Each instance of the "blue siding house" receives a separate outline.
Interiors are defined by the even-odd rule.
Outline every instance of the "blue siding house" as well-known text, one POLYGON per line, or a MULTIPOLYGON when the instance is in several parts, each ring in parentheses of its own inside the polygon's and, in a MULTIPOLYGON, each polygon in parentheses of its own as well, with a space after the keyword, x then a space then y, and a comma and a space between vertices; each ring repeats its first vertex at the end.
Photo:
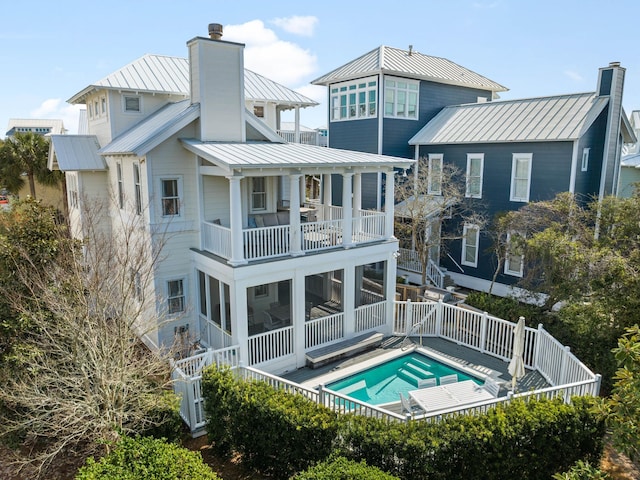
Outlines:
MULTIPOLYGON (((425 169, 431 157, 439 165, 452 164, 461 172, 468 172, 473 164, 475 192, 468 192, 469 199, 491 219, 496 213, 517 209, 528 202, 551 199, 561 192, 569 191, 587 198, 600 198, 617 193, 622 145, 636 140, 622 107, 625 69, 616 62, 600 69, 595 92, 495 102, 498 92, 507 90, 503 86, 445 59, 427 56, 416 52, 380 47, 312 82, 328 86, 329 114, 329 145, 338 147, 415 158, 425 169)), ((472 225, 458 226, 465 234, 461 240, 453 240, 443 250, 448 254, 434 260, 458 286, 488 291, 497 261, 490 252, 491 241, 487 233, 472 225)), ((513 258, 507 260, 493 288, 494 293, 506 295, 522 275, 526 264, 513 258)), ((381 180, 372 175, 370 188, 380 193, 381 180)))

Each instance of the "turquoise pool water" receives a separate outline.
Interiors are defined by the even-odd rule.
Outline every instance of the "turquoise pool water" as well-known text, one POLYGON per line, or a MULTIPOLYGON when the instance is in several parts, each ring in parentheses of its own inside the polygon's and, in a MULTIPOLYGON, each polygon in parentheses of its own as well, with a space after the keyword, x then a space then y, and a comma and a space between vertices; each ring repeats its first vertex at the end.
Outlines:
POLYGON ((414 352, 375 366, 353 375, 326 385, 330 389, 364 402, 375 405, 399 401, 399 393, 403 393, 406 398, 408 391, 418 388, 418 380, 434 377, 438 379, 443 376, 457 373, 458 381, 472 380, 479 384, 483 384, 481 380, 417 352, 414 352))

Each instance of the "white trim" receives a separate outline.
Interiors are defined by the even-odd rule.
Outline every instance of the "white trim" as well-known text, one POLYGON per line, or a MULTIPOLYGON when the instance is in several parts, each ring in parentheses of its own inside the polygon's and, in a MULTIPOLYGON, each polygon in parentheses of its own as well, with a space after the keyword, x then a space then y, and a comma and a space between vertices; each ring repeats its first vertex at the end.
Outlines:
POLYGON ((467 156, 466 184, 465 197, 472 198, 482 198, 483 184, 484 162, 484 153, 469 153, 467 156), (479 190, 477 193, 470 193, 470 189, 471 181, 470 183, 471 164, 472 160, 480 160, 479 190))
POLYGON ((125 197, 124 180, 123 178, 122 161, 116 161, 116 187, 117 191, 118 205, 119 209, 124 209, 125 197))
POLYGON ((182 214, 183 208, 183 180, 182 175, 170 175, 168 176, 164 176, 158 177, 158 191, 160 192, 159 199, 159 211, 162 218, 171 218, 183 216, 182 214), (164 190, 163 186, 165 181, 176 181, 177 195, 176 197, 164 197, 164 190), (172 198, 177 198, 177 209, 176 213, 165 214, 164 201, 165 198, 174 199, 172 198))
POLYGON ((385 76, 384 83, 382 87, 382 92, 384 96, 383 109, 383 117, 389 118, 418 121, 419 117, 419 103, 420 81, 398 77, 385 76), (393 112, 388 114, 386 110, 387 102, 387 91, 393 91, 393 112), (409 115, 409 106, 413 104, 410 100, 410 96, 415 94, 415 111, 413 115, 409 115), (398 114, 398 105, 402 105, 405 114, 398 114), (404 94, 404 101, 399 102, 399 93, 404 94), (399 87, 398 83, 406 84, 406 87, 399 87), (389 82, 394 82, 394 85, 388 85, 389 82))
POLYGON ((129 114, 140 115, 143 113, 143 96, 133 93, 123 93, 121 98, 122 98, 121 104, 122 108, 122 112, 125 114, 129 114), (138 110, 127 110, 127 98, 134 98, 138 99, 138 110))
POLYGON ((511 234, 509 231, 507 234, 507 251, 505 257, 504 270, 504 274, 516 277, 522 277, 523 275, 524 259, 524 255, 520 255, 520 270, 511 270, 510 265, 510 257, 515 256, 510 254, 509 250, 511 234))
POLYGON ((442 184, 443 162, 443 154, 439 153, 436 154, 432 153, 428 155, 428 170, 427 189, 427 193, 433 195, 442 195, 442 184), (438 183, 438 189, 432 188, 432 161, 439 161, 440 165, 440 179, 438 183))
POLYGON ((133 179, 132 177, 134 187, 133 191, 134 197, 134 209, 136 215, 142 215, 143 206, 142 199, 142 188, 140 166, 140 162, 134 162, 132 167, 133 171, 133 179))
POLYGON ((166 300, 167 316, 177 316, 181 315, 185 313, 187 309, 187 302, 188 298, 187 291, 187 280, 185 276, 181 277, 168 279, 164 281, 166 296, 166 300), (169 282, 181 282, 182 290, 181 294, 173 297, 170 296, 169 282), (183 298, 182 309, 171 312, 170 302, 172 298, 178 299, 179 298, 183 298))
POLYGON ((575 193, 575 186, 577 173, 578 151, 578 142, 574 140, 572 150, 572 156, 570 176, 569 185, 568 191, 571 193, 575 193))
POLYGON ((461 257, 461 264, 466 266, 477 267, 478 259, 479 244, 480 234, 480 230, 479 226, 472 224, 465 224, 463 230, 462 244, 461 257), (468 230, 476 230, 475 239, 475 245, 467 245, 468 235, 468 230), (475 248, 474 255, 474 260, 470 261, 466 260, 467 254, 466 256, 468 246, 471 248, 475 248))
POLYGON ((514 153, 512 159, 511 179, 510 186, 510 201, 517 202, 529 202, 531 181, 532 159, 532 153, 514 153), (515 178, 517 162, 522 160, 526 160, 528 164, 526 181, 527 179, 526 196, 515 197, 516 186, 515 185, 517 179, 515 178))
POLYGON ((589 160, 590 149, 589 147, 585 147, 582 152, 581 169, 582 172, 586 172, 588 170, 589 160))
POLYGON ((376 76, 372 76, 349 81, 336 83, 329 85, 329 118, 330 122, 336 122, 378 117, 379 104, 378 99, 380 97, 379 84, 379 78, 376 76), (371 96, 371 92, 375 92, 376 98, 372 101, 371 96), (375 111, 372 113, 371 109, 372 105, 375 106, 375 111), (362 95, 364 95, 364 103, 362 100, 362 95))

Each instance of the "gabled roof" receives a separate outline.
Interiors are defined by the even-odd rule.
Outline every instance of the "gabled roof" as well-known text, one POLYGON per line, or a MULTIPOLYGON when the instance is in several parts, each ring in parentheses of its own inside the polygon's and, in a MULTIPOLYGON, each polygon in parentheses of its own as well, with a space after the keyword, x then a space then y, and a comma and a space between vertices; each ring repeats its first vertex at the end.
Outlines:
POLYGON ((623 157, 621 161, 621 166, 623 167, 638 168, 640 169, 640 153, 636 154, 623 157))
POLYGON ((49 154, 48 167, 51 170, 59 169, 63 171, 103 171, 107 169, 104 159, 98 154, 99 144, 96 135, 51 135, 50 152, 49 154))
POLYGON ((217 166, 229 171, 241 169, 273 169, 323 167, 327 168, 336 167, 358 167, 389 168, 393 167, 408 168, 413 164, 414 160, 402 158, 316 146, 290 143, 249 142, 245 143, 227 142, 205 142, 195 139, 180 139, 185 148, 217 166))
MULTIPOLYGON (((147 54, 95 83, 90 85, 70 98, 68 102, 73 104, 84 102, 84 97, 94 91, 103 89, 122 90, 144 93, 160 93, 188 97, 190 92, 189 73, 189 64, 186 58, 147 54)), ((247 100, 276 102, 282 105, 314 106, 319 104, 313 100, 267 78, 249 70, 245 69, 245 96, 247 100)))
POLYGON ((575 94, 461 105, 445 107, 408 142, 412 145, 514 142, 539 141, 568 141, 578 139, 595 120, 609 102, 608 97, 596 97, 594 93, 575 94))
MULTIPOLYGON (((190 104, 189 99, 180 102, 172 103, 166 105, 128 130, 97 152, 102 155, 134 155, 140 158, 171 136, 175 134, 195 120, 199 118, 200 114, 199 104, 190 104)), ((257 137, 261 140, 265 139, 274 142, 284 142, 284 140, 274 132, 263 122, 245 108, 245 118, 247 126, 247 135, 257 137)))
POLYGON ((507 88, 485 77, 444 58, 425 55, 415 51, 408 51, 385 46, 381 46, 356 59, 310 82, 316 85, 329 85, 329 84, 381 73, 395 75, 447 84, 462 86, 495 92, 507 91, 507 88))
POLYGON ((171 135, 176 133, 200 116, 200 104, 191 104, 188 99, 180 102, 172 103, 166 105, 119 136, 97 152, 103 155, 130 155, 143 156, 171 135))
POLYGON ((19 119, 11 118, 9 120, 6 135, 9 136, 14 135, 17 129, 24 128, 32 129, 33 128, 50 128, 49 134, 62 134, 66 132, 62 119, 19 119))

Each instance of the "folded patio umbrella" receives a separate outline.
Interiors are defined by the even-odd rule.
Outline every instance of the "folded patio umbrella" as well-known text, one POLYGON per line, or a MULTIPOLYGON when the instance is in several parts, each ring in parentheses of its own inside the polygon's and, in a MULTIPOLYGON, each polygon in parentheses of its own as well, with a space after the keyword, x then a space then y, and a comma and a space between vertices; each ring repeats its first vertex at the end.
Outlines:
POLYGON ((525 370, 523 357, 525 338, 525 319, 521 316, 514 329, 513 351, 511 360, 508 367, 508 371, 512 377, 512 390, 515 390, 517 379, 523 377, 525 374, 525 370))

